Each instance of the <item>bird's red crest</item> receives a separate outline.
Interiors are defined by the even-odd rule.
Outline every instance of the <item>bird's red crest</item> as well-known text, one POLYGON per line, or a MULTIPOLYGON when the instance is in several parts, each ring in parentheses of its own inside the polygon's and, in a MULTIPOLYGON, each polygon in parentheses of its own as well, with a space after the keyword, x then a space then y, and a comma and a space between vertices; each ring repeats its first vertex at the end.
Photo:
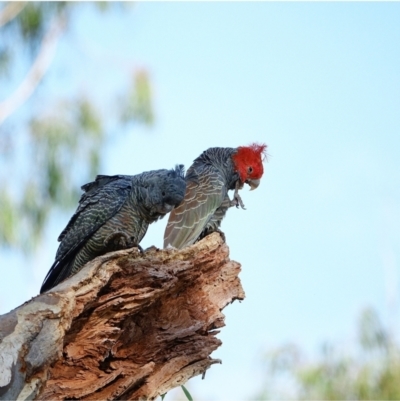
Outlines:
POLYGON ((260 179, 263 174, 263 161, 265 160, 266 154, 267 145, 254 143, 250 145, 243 147, 238 147, 237 152, 233 155, 233 159, 236 169, 239 174, 241 180, 244 182, 248 179, 260 179))

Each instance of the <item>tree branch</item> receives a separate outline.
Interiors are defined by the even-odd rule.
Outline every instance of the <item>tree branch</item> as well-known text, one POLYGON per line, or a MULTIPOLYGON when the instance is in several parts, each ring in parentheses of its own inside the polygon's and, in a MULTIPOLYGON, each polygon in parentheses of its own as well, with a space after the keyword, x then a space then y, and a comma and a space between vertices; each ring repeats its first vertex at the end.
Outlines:
POLYGON ((0 103, 0 125, 19 107, 30 97, 42 79, 49 67, 53 58, 59 38, 65 28, 65 19, 59 16, 54 18, 49 29, 43 38, 39 52, 29 71, 24 79, 15 91, 7 98, 0 103))
POLYGON ((239 280, 240 264, 229 260, 229 248, 215 232, 194 245, 181 250, 151 248, 141 255, 136 248, 107 254, 90 262, 77 274, 59 285, 49 292, 38 296, 16 309, 0 317, 0 399, 62 400, 69 399, 89 400, 144 399, 152 400, 196 375, 204 373, 211 365, 220 362, 209 356, 222 342, 216 338, 217 329, 224 326, 224 316, 220 310, 236 299, 244 299, 244 293, 239 280))
POLYGON ((0 27, 6 24, 13 19, 22 11, 26 4, 26 2, 8 2, 0 12, 0 27))

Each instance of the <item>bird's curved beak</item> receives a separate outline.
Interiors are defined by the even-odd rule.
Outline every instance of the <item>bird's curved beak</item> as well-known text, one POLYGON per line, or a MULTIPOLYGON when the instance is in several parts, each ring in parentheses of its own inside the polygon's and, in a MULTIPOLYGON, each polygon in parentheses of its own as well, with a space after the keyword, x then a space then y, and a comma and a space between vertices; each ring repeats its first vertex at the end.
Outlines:
POLYGON ((250 191, 254 190, 255 189, 259 186, 260 182, 260 179, 249 179, 245 182, 250 186, 250 191))
POLYGON ((166 203, 164 205, 164 210, 167 214, 168 213, 174 208, 174 205, 173 205, 166 203))

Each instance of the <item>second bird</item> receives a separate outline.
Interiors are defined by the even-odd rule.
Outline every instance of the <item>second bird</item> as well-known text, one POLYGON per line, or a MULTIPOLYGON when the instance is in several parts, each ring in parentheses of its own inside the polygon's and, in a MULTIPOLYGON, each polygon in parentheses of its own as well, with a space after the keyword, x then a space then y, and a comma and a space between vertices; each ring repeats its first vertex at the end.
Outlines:
POLYGON ((214 231, 219 231, 220 224, 229 207, 235 206, 245 208, 238 192, 246 183, 253 189, 257 188, 263 173, 263 161, 266 155, 266 144, 250 144, 252 145, 235 148, 210 148, 196 158, 186 174, 187 189, 182 204, 171 212, 164 236, 164 247, 172 246, 179 249, 190 245, 214 231), (228 195, 228 190, 235 190, 232 201, 228 195))
POLYGON ((165 169, 146 172, 133 176, 121 175, 109 176, 101 175, 97 176, 95 181, 82 186, 84 192, 81 197, 78 208, 57 240, 61 242, 56 255, 55 261, 47 275, 41 288, 41 293, 50 289, 65 279, 76 273, 88 262, 98 256, 111 251, 138 246, 145 234, 149 225, 168 213, 183 200, 186 186, 183 165, 170 170, 165 169))

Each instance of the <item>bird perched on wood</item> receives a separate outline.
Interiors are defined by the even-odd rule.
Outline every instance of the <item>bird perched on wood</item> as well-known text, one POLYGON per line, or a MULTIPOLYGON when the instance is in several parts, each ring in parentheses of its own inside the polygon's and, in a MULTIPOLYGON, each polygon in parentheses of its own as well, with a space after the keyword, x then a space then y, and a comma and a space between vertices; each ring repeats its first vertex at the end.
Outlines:
POLYGON ((195 159, 191 167, 187 170, 186 177, 187 186, 183 202, 171 212, 164 236, 164 248, 171 246, 180 249, 190 245, 214 231, 220 232, 219 227, 229 207, 235 206, 245 208, 238 191, 243 187, 245 183, 249 185, 251 190, 257 188, 263 173, 263 161, 266 155, 266 144, 251 144, 251 145, 235 148, 211 148, 203 152, 199 157, 195 159), (228 195, 228 190, 235 190, 232 201, 228 195))
POLYGON ((84 192, 79 201, 79 206, 67 225, 58 238, 60 243, 54 263, 50 269, 41 287, 41 294, 77 272, 88 262, 98 256, 111 251, 134 247, 138 247, 150 224, 161 218, 175 207, 180 204, 184 197, 186 185, 183 164, 170 170, 164 169, 146 172, 134 176, 124 175, 107 176, 99 174, 94 181, 82 186, 84 192))

